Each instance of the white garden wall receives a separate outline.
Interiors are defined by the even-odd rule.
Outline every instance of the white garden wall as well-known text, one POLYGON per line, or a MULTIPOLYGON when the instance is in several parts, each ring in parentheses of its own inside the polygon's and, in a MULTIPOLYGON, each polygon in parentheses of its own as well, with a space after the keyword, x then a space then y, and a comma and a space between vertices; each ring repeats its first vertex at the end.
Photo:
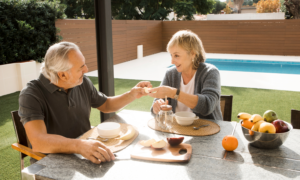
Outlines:
POLYGON ((207 20, 273 20, 271 19, 277 20, 281 20, 285 19, 285 15, 284 12, 280 12, 278 13, 255 13, 237 14, 208 14, 207 16, 207 20))
POLYGON ((42 64, 37 62, 32 60, 32 61, 25 62, 19 63, 14 63, 10 64, 0 65, 0 96, 6 95, 17 91, 21 91, 26 85, 30 80, 36 79, 39 75, 41 65, 42 64))

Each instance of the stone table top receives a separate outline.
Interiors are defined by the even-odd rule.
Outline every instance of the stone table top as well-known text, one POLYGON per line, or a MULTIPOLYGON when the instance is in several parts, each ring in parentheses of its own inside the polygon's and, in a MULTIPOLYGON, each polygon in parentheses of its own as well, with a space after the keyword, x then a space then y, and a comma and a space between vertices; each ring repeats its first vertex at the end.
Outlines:
MULTIPOLYGON (((236 123, 216 120, 215 122, 219 125, 221 129, 219 133, 209 136, 191 137, 193 136, 184 136, 184 143, 191 144, 193 149, 190 161, 186 163, 172 163, 148 161, 133 159, 114 160, 113 162, 103 163, 99 165, 94 164, 88 160, 80 158, 73 154, 51 154, 39 161, 23 170, 22 172, 27 172, 35 166, 40 165, 38 171, 33 173, 36 179, 46 180, 53 179, 73 180, 106 179, 167 179, 178 179, 182 180, 187 179, 253 179, 300 179, 300 130, 292 130, 289 136, 284 144, 276 149, 269 150, 256 148, 249 145, 247 140, 243 136, 240 124, 237 124, 234 135, 239 140, 239 146, 235 151, 231 152, 225 151, 222 146, 222 140, 224 136, 231 134, 236 123)), ((104 122, 116 122, 132 124, 138 128, 140 134, 129 147, 117 153, 119 155, 129 155, 133 147, 138 141, 148 139, 155 137, 160 138, 172 137, 172 134, 157 131, 150 129, 147 125, 148 120, 154 117, 149 112, 145 112, 128 110, 124 110, 104 122)))

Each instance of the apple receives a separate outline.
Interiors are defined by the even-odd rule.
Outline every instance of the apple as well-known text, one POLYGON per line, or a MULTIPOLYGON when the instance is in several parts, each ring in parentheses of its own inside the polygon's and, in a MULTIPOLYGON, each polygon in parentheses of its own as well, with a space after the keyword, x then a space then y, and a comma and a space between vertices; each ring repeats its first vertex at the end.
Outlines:
POLYGON ((181 144, 184 139, 184 137, 170 137, 172 138, 167 138, 168 143, 172 146, 176 146, 180 144, 181 144))
POLYGON ((289 129, 286 123, 282 120, 279 119, 274 121, 271 123, 275 126, 276 130, 276 133, 283 133, 289 131, 289 129))
POLYGON ((144 140, 140 142, 141 145, 145 147, 149 147, 155 142, 157 141, 155 139, 151 139, 149 140, 144 140))
POLYGON ((167 143, 162 139, 162 140, 155 142, 151 145, 152 148, 157 149, 161 149, 165 147, 167 143))
POLYGON ((274 134, 276 133, 276 129, 274 125, 272 123, 264 122, 260 124, 259 128, 259 132, 263 133, 267 133, 274 134))
POLYGON ((276 115, 275 111, 271 110, 267 110, 263 115, 264 120, 271 123, 273 121, 277 119, 278 119, 277 114, 276 115))

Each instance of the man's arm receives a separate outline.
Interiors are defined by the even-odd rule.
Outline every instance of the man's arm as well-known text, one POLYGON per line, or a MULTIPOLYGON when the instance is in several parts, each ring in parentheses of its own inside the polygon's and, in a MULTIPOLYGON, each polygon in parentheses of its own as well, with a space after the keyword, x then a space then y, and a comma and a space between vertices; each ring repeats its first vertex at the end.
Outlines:
POLYGON ((98 141, 88 140, 72 139, 68 138, 58 135, 52 134, 48 134, 46 128, 45 124, 43 120, 33 120, 28 122, 24 125, 27 135, 32 146, 33 151, 37 152, 48 153, 68 153, 66 154, 75 153, 80 154, 94 163, 99 164, 102 162, 110 161, 115 159, 113 154, 105 145, 98 141))
POLYGON ((136 99, 137 99, 143 96, 147 95, 147 94, 143 88, 144 87, 152 87, 151 83, 147 81, 144 81, 140 82, 134 87, 129 91, 121 95, 110 97, 108 97, 104 104, 103 104, 96 109, 100 110, 102 112, 106 113, 115 112, 119 110, 127 105, 136 99))

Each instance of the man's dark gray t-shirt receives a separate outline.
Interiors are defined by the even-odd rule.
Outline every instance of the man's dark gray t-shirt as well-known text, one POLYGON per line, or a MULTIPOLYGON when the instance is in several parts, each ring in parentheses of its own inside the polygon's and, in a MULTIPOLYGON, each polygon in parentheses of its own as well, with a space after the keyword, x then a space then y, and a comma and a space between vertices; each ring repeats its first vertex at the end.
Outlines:
POLYGON ((30 81, 27 85, 21 92, 19 98, 19 115, 23 124, 33 120, 44 120, 48 134, 57 134, 69 138, 76 138, 90 129, 90 123, 89 118, 91 110, 91 107, 96 108, 102 105, 107 99, 106 95, 96 90, 89 78, 84 75, 82 84, 73 88, 69 89, 67 93, 63 89, 56 86, 41 74, 38 79, 30 81))

